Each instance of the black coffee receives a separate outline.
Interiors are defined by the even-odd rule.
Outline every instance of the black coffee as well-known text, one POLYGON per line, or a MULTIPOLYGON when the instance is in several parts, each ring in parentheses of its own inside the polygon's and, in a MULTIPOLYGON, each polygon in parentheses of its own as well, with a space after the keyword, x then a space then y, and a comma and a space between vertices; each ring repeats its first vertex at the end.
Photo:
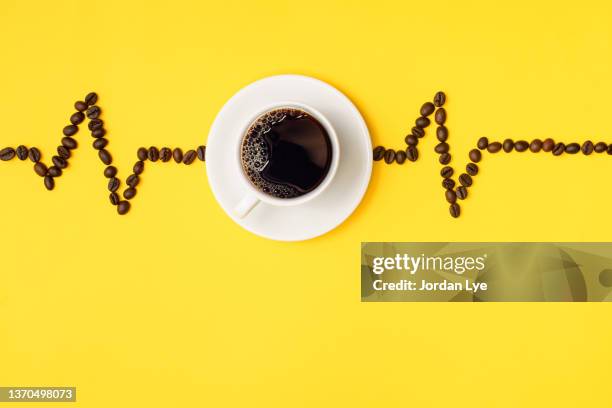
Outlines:
POLYGON ((332 148, 330 138, 325 128, 313 117, 306 112, 295 108, 275 109, 259 117, 249 128, 242 142, 241 151, 241 159, 244 172, 255 187, 264 193, 280 198, 292 198, 301 196, 315 189, 325 178, 330 168, 332 157, 332 148))

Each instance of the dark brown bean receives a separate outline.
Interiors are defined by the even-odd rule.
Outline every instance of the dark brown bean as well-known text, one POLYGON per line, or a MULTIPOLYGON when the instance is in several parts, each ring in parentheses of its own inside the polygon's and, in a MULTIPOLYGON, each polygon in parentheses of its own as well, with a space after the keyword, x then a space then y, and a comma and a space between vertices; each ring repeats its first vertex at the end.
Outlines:
POLYGON ((445 109, 441 107, 436 110, 435 117, 435 122, 439 125, 444 125, 445 121, 446 123, 447 116, 446 111, 445 109))
POLYGON ((401 165, 402 164, 406 161, 407 156, 405 151, 401 150, 398 150, 396 153, 396 162, 401 165))
POLYGON ((91 135, 92 137, 97 138, 101 138, 105 136, 106 135, 106 131, 104 128, 100 127, 93 130, 92 129, 91 135))
POLYGON ((448 153, 449 149, 449 145, 445 142, 441 142, 435 146, 435 152, 439 154, 448 153))
POLYGON ((555 145, 552 152, 554 154, 552 155, 558 156, 564 153, 565 149, 565 144, 560 142, 560 143, 555 144, 555 145))
POLYGON ((92 119, 88 124, 88 128, 90 131, 94 131, 95 130, 103 127, 104 122, 100 119, 92 119))
POLYGON ((444 165, 446 165, 450 163, 452 157, 450 153, 442 153, 439 158, 439 162, 444 165))
POLYGON ((65 146, 62 145, 57 147, 57 152, 60 157, 64 159, 66 159, 70 158, 71 154, 70 150, 65 147, 65 146))
POLYGON ((582 146, 581 149, 584 155, 588 155, 592 154, 594 150, 594 146, 592 142, 590 141, 585 141, 582 146))
POLYGON ((62 170, 59 168, 55 166, 52 166, 48 168, 47 174, 52 177, 60 177, 62 174, 62 170))
POLYGON ((87 94, 84 100, 85 104, 89 105, 89 106, 93 105, 97 102, 98 98, 98 96, 95 92, 91 92, 87 94))
POLYGON ((435 110, 435 108, 434 104, 430 102, 427 102, 423 104, 420 110, 421 117, 422 116, 428 116, 432 114, 435 110))
POLYGON ((453 168, 449 166, 446 166, 441 169, 440 174, 443 178, 450 178, 454 174, 454 170, 453 168))
POLYGON ((114 177, 112 178, 110 178, 108 182, 108 190, 111 192, 115 192, 119 189, 120 185, 120 181, 118 178, 114 177))
POLYGON ((440 107, 444 105, 446 100, 446 96, 444 92, 440 91, 436 93, 434 97, 433 102, 436 107, 440 107))
POLYGON ((50 191, 53 190, 55 185, 54 178, 50 176, 45 176, 44 179, 44 184, 46 189, 50 191))
POLYGON ((452 204, 456 202, 457 198, 455 191, 454 191, 450 189, 445 191, 445 197, 448 203, 452 204))
POLYGON ((53 165, 61 169, 65 169, 68 165, 68 163, 64 158, 57 156, 53 156, 52 159, 53 165))
POLYGON ((545 152, 550 152, 554 149, 555 143, 553 139, 549 138, 548 138, 544 140, 542 146, 542 150, 545 152))
POLYGON ((542 148, 543 146, 543 142, 539 139, 535 139, 533 140, 532 140, 529 146, 530 151, 534 153, 535 153, 539 152, 542 148))
POLYGON ((28 154, 29 152, 27 147, 23 145, 21 145, 17 147, 16 152, 16 156, 17 156, 19 160, 25 160, 28 158, 28 154))
POLYGON ((129 187, 136 187, 139 183, 139 176, 136 174, 132 174, 127 178, 126 182, 129 187))
POLYGON ((118 204, 120 200, 119 195, 115 192, 113 192, 109 194, 109 199, 112 205, 116 205, 118 204))
POLYGON ((162 162, 168 162, 172 157, 172 152, 169 148, 165 147, 161 149, 160 150, 159 157, 162 162))
POLYGON ((198 146, 196 152, 197 150, 197 156, 200 161, 205 161, 206 155, 206 146, 198 146))
POLYGON ((406 156, 409 161, 414 162, 418 159, 418 149, 414 146, 408 146, 406 150, 406 156))
POLYGON ((466 199, 468 195, 468 191, 466 187, 462 186, 459 186, 456 191, 457 197, 458 199, 462 200, 466 199))
POLYGON ((448 129, 444 126, 438 126, 436 132, 437 139, 441 142, 445 142, 448 138, 448 133, 449 135, 448 129))
POLYGON ((489 142, 487 137, 482 137, 478 139, 477 145, 478 149, 483 150, 487 148, 489 142))
POLYGON ((469 157, 471 161, 476 163, 480 162, 480 161, 482 157, 481 151, 477 149, 472 149, 469 153, 469 157))
POLYGON ((100 149, 98 153, 98 155, 100 159, 104 164, 108 166, 109 165, 112 163, 112 157, 108 151, 104 149, 100 149))
POLYGON ((101 112, 101 110, 98 106, 94 105, 92 106, 91 106, 87 109, 86 114, 87 118, 92 119, 96 119, 100 116, 101 112))
POLYGON ((487 150, 490 153, 495 153, 499 152, 502 148, 502 146, 500 142, 493 142, 489 144, 488 143, 487 150))
POLYGON ((466 166, 466 172, 471 176, 475 176, 477 173, 478 175, 479 168, 477 164, 473 163, 468 163, 466 166))
POLYGON ((508 153, 511 152, 514 148, 514 144, 513 140, 509 139, 505 139, 502 145, 504 152, 508 153))
POLYGON ((518 152, 522 152, 526 151, 529 147, 529 143, 528 142, 523 140, 516 141, 514 146, 516 151, 518 152))
POLYGON ((601 153, 606 152, 606 151, 608 147, 606 143, 602 142, 597 142, 594 147, 594 151, 597 153, 601 153))
POLYGON ((455 181, 453 179, 449 178, 445 178, 444 180, 443 178, 442 184, 443 188, 449 190, 449 189, 453 189, 455 185, 455 181))
MULTIPOLYGON (((373 151, 373 160, 375 161, 379 161, 383 159, 384 153, 386 149, 382 146, 377 146, 373 151)), ((173 155, 175 162, 180 163, 182 160, 182 152, 177 148, 175 149, 174 150, 173 155)))
POLYGON ((429 126, 431 122, 429 118, 421 116, 415 120, 415 123, 416 127, 423 128, 425 128, 429 126))
MULTIPOLYGON (((197 157, 197 153, 193 150, 188 150, 185 154, 183 158, 183 163, 187 165, 192 164, 196 158, 197 157)), ((385 162, 387 159, 387 153, 389 152, 393 152, 393 158, 395 157, 395 153, 392 149, 388 149, 385 153, 385 162)))
POLYGON ((78 145, 77 141, 73 138, 68 136, 64 137, 61 140, 62 145, 68 149, 76 149, 78 145))
MULTIPOLYGON (((173 151, 173 157, 175 162, 177 163, 181 163, 183 159, 183 153, 181 149, 176 147, 173 151)), ((382 159, 384 155, 385 149, 383 146, 378 146, 374 151, 374 156, 377 161, 382 159), (381 158, 377 158, 379 153, 381 158), (375 150, 378 149, 380 150, 375 150)))
POLYGON ((88 106, 84 101, 79 101, 75 102, 74 106, 77 111, 82 112, 86 110, 88 106))
POLYGON ((117 206, 117 210, 119 215, 123 215, 127 213, 129 211, 130 207, 130 203, 127 201, 120 201, 117 206))
POLYGON ((419 138, 421 138, 424 136, 425 132, 422 128, 415 126, 411 129, 412 134, 419 138))
POLYGON ((405 142, 407 145, 414 146, 418 145, 418 143, 419 139, 415 136, 411 134, 410 134, 405 137, 405 142))
POLYGON ((131 188, 126 189, 123 194, 123 197, 128 200, 133 199, 131 198, 135 197, 137 191, 135 188, 129 187, 131 188))
POLYGON ((460 216, 460 206, 456 203, 454 203, 450 205, 449 210, 450 213, 453 218, 456 218, 460 216))
POLYGON ((93 149, 99 150, 103 149, 107 146, 108 142, 108 140, 104 138, 97 138, 99 139, 95 139, 92 145, 95 148, 93 149))
POLYGON ((85 118, 85 116, 81 111, 73 113, 70 118, 70 122, 74 125, 78 125, 78 124, 82 123, 85 118))
POLYGON ((117 174, 117 168, 113 166, 109 166, 105 168, 104 172, 104 176, 109 179, 115 177, 117 174))
POLYGON ((47 175, 48 170, 45 164, 41 162, 36 162, 34 166, 34 170, 39 176, 43 177, 47 175))
POLYGON ((29 153, 28 155, 30 160, 35 163, 39 162, 41 159, 41 154, 39 150, 35 147, 33 147, 29 149, 29 153))
POLYGON ((607 153, 608 155, 612 155, 612 144, 610 144, 607 149, 607 153))
POLYGON ((580 145, 577 143, 568 143, 565 148, 565 152, 569 154, 575 154, 579 152, 580 150, 580 145))
POLYGON ((148 156, 148 151, 146 148, 142 147, 140 147, 137 151, 137 156, 140 161, 144 161, 147 160, 148 156))
POLYGON ((63 134, 66 136, 71 136, 77 133, 78 131, 78 127, 75 125, 68 125, 63 128, 63 134))
POLYGON ((459 180, 460 184, 466 187, 470 187, 471 186, 473 182, 472 178, 469 174, 465 173, 464 173, 459 176, 459 180))
POLYGON ((133 169, 134 174, 138 175, 142 173, 144 170, 144 162, 142 161, 138 161, 134 164, 133 169))
MULTIPOLYGON (((392 164, 395 159, 395 151, 392 149, 387 149, 384 154, 384 159, 387 164, 392 164)), ((192 151, 189 151, 185 154, 183 162, 185 163, 185 162, 192 151)), ((190 160, 193 161, 193 160, 194 159, 190 160)))
POLYGON ((1 149, 0 152, 0 160, 4 161, 8 161, 12 159, 16 156, 16 152, 14 148, 8 147, 1 149))
POLYGON ((159 158, 159 151, 157 147, 153 146, 150 146, 148 152, 148 159, 153 162, 156 162, 159 158))

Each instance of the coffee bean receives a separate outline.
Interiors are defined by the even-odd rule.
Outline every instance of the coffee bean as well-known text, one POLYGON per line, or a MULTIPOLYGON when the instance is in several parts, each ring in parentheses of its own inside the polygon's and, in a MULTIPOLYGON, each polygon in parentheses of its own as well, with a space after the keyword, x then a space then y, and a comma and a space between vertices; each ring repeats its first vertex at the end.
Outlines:
POLYGON ((73 125, 77 125, 81 123, 82 123, 85 118, 85 115, 81 112, 76 112, 70 116, 70 121, 73 125))
POLYGON ((529 148, 531 152, 535 153, 539 152, 542 148, 543 146, 543 142, 539 139, 535 139, 530 143, 529 148))
POLYGON ((447 153, 449 150, 449 145, 445 142, 441 142, 435 146, 435 152, 439 154, 447 153))
POLYGON ((448 133, 449 135, 448 129, 444 126, 438 126, 436 132, 437 139, 441 142, 445 142, 448 138, 448 133))
POLYGON ((117 210, 119 215, 123 215, 127 213, 129 211, 130 207, 130 203, 127 201, 120 201, 117 206, 117 210))
POLYGON ((134 164, 133 169, 134 174, 138 175, 142 173, 144 170, 144 162, 142 161, 138 161, 134 164))
POLYGON ((65 169, 68 165, 67 161, 63 158, 58 156, 53 156, 52 159, 53 165, 61 169, 65 169))
POLYGON ((133 199, 131 198, 135 197, 137 189, 131 187, 127 189, 126 189, 123 194, 123 197, 128 200, 133 199))
POLYGON ((112 192, 116 192, 118 189, 120 185, 120 181, 118 178, 114 177, 112 178, 110 178, 108 184, 108 190, 112 192))
MULTIPOLYGON (((378 146, 374 151, 374 160, 378 161, 382 159, 384 155, 385 149, 383 146, 378 146)), ((181 149, 176 147, 173 151, 173 157, 175 162, 177 163, 181 163, 183 159, 183 153, 181 149)))
POLYGON ((478 149, 483 150, 487 148, 489 142, 487 137, 482 137, 478 139, 477 145, 478 149))
POLYGON ((140 161, 144 161, 147 160, 148 156, 148 151, 146 148, 142 147, 140 147, 137 151, 137 156, 140 161))
POLYGON ((29 152, 27 147, 23 145, 21 145, 17 147, 16 152, 16 156, 17 156, 19 160, 26 160, 29 152))
POLYGON ((418 143, 419 139, 415 136, 411 134, 410 134, 405 137, 405 142, 407 145, 414 146, 418 145, 418 143))
POLYGON ((428 116, 432 114, 435 110, 435 108, 434 104, 430 102, 427 102, 423 104, 420 110, 421 117, 422 116, 428 116))
POLYGON ((108 166, 109 165, 112 163, 112 157, 108 151, 104 149, 100 149, 98 153, 98 155, 100 159, 104 164, 108 166))
POLYGON ((606 152, 607 148, 608 147, 606 143, 602 142, 599 142, 595 144, 594 151, 597 153, 601 153, 606 152))
POLYGON ((8 161, 14 158, 16 154, 16 150, 10 147, 3 148, 5 149, 0 150, 0 160, 4 161, 8 161))
POLYGON ((610 144, 607 149, 607 153, 608 155, 612 155, 612 144, 610 144))
POLYGON ((487 150, 490 153, 495 153, 499 152, 502 148, 502 144, 499 142, 493 142, 489 144, 488 143, 487 150))
POLYGON ((110 192, 109 198, 112 205, 116 205, 119 203, 120 199, 117 193, 113 192, 111 194, 110 192))
POLYGON ((104 176, 109 179, 115 177, 117 174, 117 168, 113 166, 109 166, 105 168, 104 172, 104 176))
POLYGON ((98 95, 94 92, 91 92, 87 94, 84 100, 86 104, 90 106, 95 104, 96 103, 98 99, 98 95))
POLYGON ((516 142, 515 143, 515 150, 518 152, 522 152, 526 151, 529 147, 529 143, 527 141, 521 140, 516 142))
POLYGON ((77 133, 78 131, 78 127, 75 125, 68 125, 63 128, 63 134, 66 136, 71 136, 77 133))
POLYGON ((425 132, 422 128, 415 126, 411 129, 412 134, 416 136, 417 138, 421 138, 424 136, 425 132))
POLYGON ((168 162, 172 157, 172 152, 169 148, 165 147, 161 149, 160 150, 160 160, 163 162, 168 162))
POLYGON ((429 119, 429 118, 421 116, 415 120, 415 125, 420 128, 425 128, 429 126, 431 122, 429 119))
MULTIPOLYGON (((387 149, 384 154, 384 159, 387 164, 391 164, 395 159, 395 151, 391 149, 387 149)), ((188 157, 192 151, 191 150, 187 152, 186 153, 183 161, 184 163, 187 161, 188 157)), ((190 160, 193 161, 193 159, 190 160)))
POLYGON ((456 191, 456 194, 458 199, 462 200, 466 199, 468 195, 468 191, 466 187, 462 186, 459 186, 456 191))
POLYGON ((473 182, 472 178, 469 174, 465 173, 464 173, 459 176, 459 181, 461 184, 462 185, 466 187, 470 187, 471 186, 473 182))
POLYGON ((555 143, 553 139, 549 138, 548 138, 544 140, 542 146, 542 150, 545 152, 550 152, 554 149, 555 143))
POLYGON ((439 108, 436 110, 435 117, 435 122, 439 125, 444 125, 445 122, 447 117, 446 110, 443 108, 439 108))
POLYGON ((474 176, 478 173, 479 169, 477 164, 473 163, 468 163, 466 166, 466 171, 469 175, 474 176))
POLYGON ((35 163, 39 162, 41 158, 41 154, 39 150, 35 147, 33 147, 29 149, 29 153, 28 155, 31 161, 35 163))
POLYGON ((95 139, 92 145, 94 149, 99 150, 103 149, 107 146, 108 142, 108 140, 104 138, 98 138, 100 139, 95 139))
POLYGON ((568 143, 565 148, 565 152, 569 154, 575 154, 579 152, 580 150, 580 145, 577 143, 568 143))
POLYGON ((60 157, 64 159, 66 159, 70 158, 71 154, 70 150, 65 147, 65 146, 62 145, 57 147, 57 152, 60 157))
POLYGON ((55 166, 52 166, 48 168, 47 174, 52 177, 60 177, 62 174, 62 170, 59 168, 55 166))
POLYGON ((47 190, 51 191, 52 190, 53 190, 55 185, 54 178, 50 176, 45 176, 44 179, 44 184, 47 190))
POLYGON ((451 191, 450 189, 445 191, 445 197, 448 203, 449 202, 451 204, 455 203, 457 199, 456 193, 452 190, 451 191))
POLYGON ((407 155, 405 151, 401 150, 400 150, 396 152, 396 162, 401 165, 402 164, 406 161, 407 155))
POLYGON ((482 157, 481 151, 477 149, 472 149, 469 153, 469 157, 471 161, 476 163, 480 162, 480 161, 482 157))
POLYGON ((95 138, 101 138, 105 136, 106 132, 106 131, 104 128, 100 127, 91 131, 91 136, 95 138))
POLYGON ((96 129, 102 128, 104 123, 101 119, 92 119, 88 124, 88 128, 91 132, 92 131, 96 129))
POLYGON ((159 151, 157 147, 153 146, 151 146, 148 151, 148 159, 153 162, 156 162, 159 158, 159 151))
POLYGON ((594 150, 594 146, 592 142, 590 141, 585 141, 582 146, 581 149, 584 155, 588 155, 592 154, 594 150))
POLYGON ((418 158, 418 149, 414 146, 408 146, 406 150, 406 155, 408 160, 412 162, 415 162, 418 158))
POLYGON ((504 152, 508 153, 512 151, 514 148, 514 144, 513 140, 509 139, 505 139, 502 146, 504 151, 504 152))
MULTIPOLYGON (((373 151, 373 159, 374 161, 378 161, 382 160, 384 155, 385 149, 383 146, 377 146, 373 151)), ((175 150, 174 148, 173 156, 176 162, 178 163, 182 161, 182 152, 177 147, 175 150)))
POLYGON ((100 116, 101 112, 101 110, 98 106, 94 105, 88 108, 86 112, 87 118, 92 119, 96 119, 100 116))
POLYGON ((77 111, 82 112, 86 110, 88 106, 84 101, 79 101, 75 102, 74 106, 77 111))
POLYGON ((197 150, 197 156, 200 161, 205 161, 206 155, 206 146, 198 146, 197 150))
POLYGON ((444 165, 446 165, 450 163, 452 158, 451 154, 447 153, 442 153, 439 158, 439 162, 444 165))
POLYGON ((453 179, 449 178, 445 178, 444 180, 443 178, 442 184, 443 188, 448 189, 446 190, 453 189, 455 185, 455 181, 453 179))
POLYGON ((70 137, 63 137, 61 141, 62 145, 68 149, 73 150, 71 149, 76 149, 78 145, 76 140, 74 138, 70 137))
POLYGON ((449 210, 450 213, 453 218, 456 218, 460 216, 460 206, 456 203, 454 203, 450 205, 449 210))
POLYGON ((127 178, 126 182, 129 187, 136 187, 139 183, 139 176, 136 174, 132 174, 127 178))
POLYGON ((48 171, 47 167, 41 162, 36 162, 34 166, 34 170, 39 176, 43 177, 47 175, 47 171, 48 171))
POLYGON ((449 166, 446 166, 441 169, 440 174, 443 178, 451 178, 454 173, 454 172, 453 168, 449 166))
POLYGON ((436 107, 440 107, 443 106, 446 100, 446 95, 441 91, 440 91, 436 93, 434 97, 433 102, 436 107))
POLYGON ((558 156, 564 153, 565 149, 565 144, 560 142, 560 143, 555 144, 555 145, 552 152, 554 154, 552 155, 558 156))

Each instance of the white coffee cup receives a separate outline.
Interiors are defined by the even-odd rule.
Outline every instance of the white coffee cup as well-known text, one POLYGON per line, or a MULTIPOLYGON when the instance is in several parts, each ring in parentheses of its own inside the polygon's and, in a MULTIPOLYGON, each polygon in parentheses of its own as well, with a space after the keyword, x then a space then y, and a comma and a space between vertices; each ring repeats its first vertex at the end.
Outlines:
POLYGON ((292 102, 280 102, 266 107, 251 117, 242 131, 242 136, 238 141, 235 158, 237 167, 239 165, 241 178, 243 182, 245 192, 244 196, 234 208, 234 213, 237 217, 242 218, 246 217, 256 205, 262 202, 272 205, 279 206, 291 206, 303 204, 315 198, 328 188, 337 171, 340 154, 339 144, 336 132, 333 127, 324 115, 312 107, 302 103, 292 102), (298 109, 307 113, 317 120, 325 129, 330 139, 332 156, 329 169, 323 181, 313 190, 301 196, 292 198, 281 198, 275 197, 258 190, 251 182, 244 172, 241 159, 241 152, 242 142, 252 124, 263 115, 272 111, 283 108, 298 109))

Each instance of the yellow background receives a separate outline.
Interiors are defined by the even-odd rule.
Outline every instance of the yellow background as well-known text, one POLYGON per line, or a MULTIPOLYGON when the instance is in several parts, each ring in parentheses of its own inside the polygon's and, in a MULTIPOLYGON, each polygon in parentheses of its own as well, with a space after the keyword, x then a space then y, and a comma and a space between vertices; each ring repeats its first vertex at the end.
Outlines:
MULTIPOLYGON (((340 228, 320 238, 302 243, 280 243, 258 238, 235 225, 218 206, 208 188, 204 166, 148 165, 129 216, 119 218, 108 202, 105 179, 87 133, 80 132, 78 148, 54 192, 47 192, 28 162, 1 163, 0 385, 75 385, 80 407, 117 407, 486 406, 609 406, 612 328, 607 304, 361 304, 359 292, 360 241, 487 240, 609 241, 612 156, 486 155, 459 220, 450 219, 441 187, 433 131, 421 143, 420 161, 402 166, 375 165, 371 185, 361 206, 340 228)), ((237 89, 268 75, 290 73, 312 75, 336 85, 357 103, 371 128, 373 143, 400 148, 421 104, 441 88, 446 91, 453 165, 462 169, 469 150, 482 134, 493 139, 551 137, 567 140, 612 140, 610 109, 612 54, 612 7, 604 1, 556 2, 517 1, 511 6, 489 1, 334 2, 158 1, 73 1, 33 2, 0 0, 0 145, 39 145, 48 162, 77 99, 96 89, 108 125, 110 148, 123 180, 128 175, 140 145, 193 147, 206 141, 208 129, 221 106, 237 89)))

